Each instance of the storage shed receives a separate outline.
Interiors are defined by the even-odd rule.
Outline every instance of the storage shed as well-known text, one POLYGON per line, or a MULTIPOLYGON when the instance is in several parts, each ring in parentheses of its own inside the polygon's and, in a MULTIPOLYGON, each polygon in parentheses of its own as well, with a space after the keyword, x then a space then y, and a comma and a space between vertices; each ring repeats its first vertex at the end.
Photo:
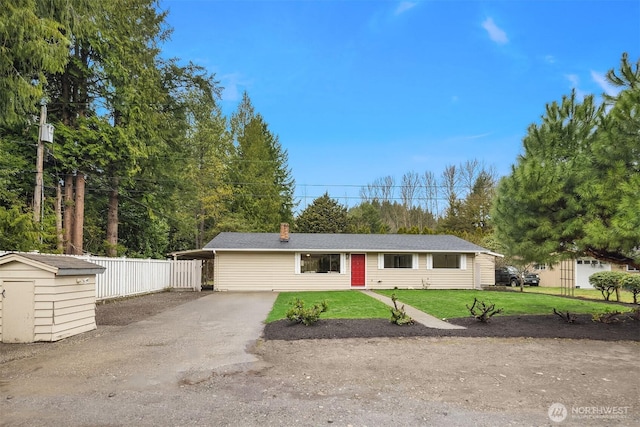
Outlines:
POLYGON ((26 253, 10 253, 0 257, 0 341, 7 343, 26 343, 38 341, 56 341, 77 334, 95 329, 96 274, 103 273, 105 267, 69 256, 49 255, 26 253))

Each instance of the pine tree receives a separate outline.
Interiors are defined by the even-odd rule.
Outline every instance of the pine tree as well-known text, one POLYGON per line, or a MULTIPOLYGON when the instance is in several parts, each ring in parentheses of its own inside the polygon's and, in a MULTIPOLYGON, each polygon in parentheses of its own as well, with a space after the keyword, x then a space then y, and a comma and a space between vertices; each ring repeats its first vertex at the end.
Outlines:
MULTIPOLYGON (((562 102, 549 104, 541 123, 532 125, 524 139, 524 152, 508 177, 503 178, 499 185, 493 212, 497 236, 509 254, 521 257, 524 262, 541 262, 554 263, 559 260, 587 254, 608 262, 640 266, 638 248, 640 240, 640 198, 640 179, 638 134, 640 130, 638 115, 638 85, 629 84, 618 96, 608 114, 603 105, 596 105, 593 96, 588 96, 581 103, 577 101, 575 92, 563 98, 562 102)), ((637 66, 628 80, 637 81, 640 76, 637 66)))
POLYGON ((324 195, 317 198, 305 209, 301 213, 295 220, 295 228, 296 232, 307 233, 346 233, 348 230, 348 224, 347 209, 338 202, 330 197, 326 192, 324 195))
POLYGON ((229 204, 230 215, 221 224, 221 230, 269 232, 276 232, 281 222, 292 222, 294 203, 293 199, 294 183, 288 164, 288 155, 279 142, 278 137, 271 132, 260 113, 256 115, 246 92, 238 110, 231 118, 232 132, 236 140, 235 153, 232 157, 230 175, 233 187, 233 194, 229 204))

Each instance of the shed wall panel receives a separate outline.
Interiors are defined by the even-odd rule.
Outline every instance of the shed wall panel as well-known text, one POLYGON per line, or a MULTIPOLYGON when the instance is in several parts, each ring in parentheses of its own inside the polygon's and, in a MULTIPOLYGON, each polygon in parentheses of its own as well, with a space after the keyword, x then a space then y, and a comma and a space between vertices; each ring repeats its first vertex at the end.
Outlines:
POLYGON ((83 306, 90 307, 95 307, 95 299, 91 297, 87 298, 72 298, 60 301, 52 302, 52 309, 55 303, 55 308, 56 310, 69 307, 83 306))
POLYGON ((56 283, 56 286, 38 286, 38 293, 42 295, 52 294, 61 295, 68 294, 72 294, 80 292, 87 292, 87 291, 95 293, 95 284, 88 283, 86 284, 61 285, 60 285, 56 283))
POLYGON ((96 326, 95 322, 91 323, 92 322, 88 322, 77 326, 56 332, 51 334, 51 341, 57 341, 71 336, 90 331, 95 330, 96 326))
POLYGON ((51 329, 51 331, 54 336, 77 328, 83 328, 88 326, 92 326, 92 329, 95 329, 95 318, 93 321, 89 318, 82 318, 71 321, 54 325, 51 329))
POLYGON ((2 273, 3 279, 9 280, 10 279, 26 279, 30 280, 37 279, 52 279, 55 277, 53 273, 47 271, 36 269, 27 265, 18 263, 8 263, 2 265, 2 273))
POLYGON ((78 292, 74 295, 70 294, 36 294, 35 298, 36 302, 52 301, 55 302, 62 301, 70 299, 89 298, 95 297, 95 290, 90 291, 78 292))

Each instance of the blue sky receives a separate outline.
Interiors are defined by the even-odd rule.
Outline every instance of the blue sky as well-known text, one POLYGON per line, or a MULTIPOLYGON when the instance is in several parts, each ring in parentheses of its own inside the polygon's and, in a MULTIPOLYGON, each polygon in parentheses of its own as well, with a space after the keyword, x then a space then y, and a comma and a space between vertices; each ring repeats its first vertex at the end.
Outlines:
POLYGON ((445 166, 476 159, 505 176, 520 152, 527 127, 544 113, 545 104, 560 98, 575 88, 580 95, 611 91, 602 78, 607 70, 618 66, 622 52, 628 52, 633 63, 640 57, 640 0, 532 1, 352 1, 161 0, 161 8, 169 10, 168 23, 174 30, 170 41, 164 45, 165 54, 202 65, 215 74, 224 88, 222 106, 228 116, 235 110, 244 90, 287 152, 301 208, 326 191, 345 205, 358 204, 360 187, 389 174, 399 181, 407 171, 441 173, 445 166))

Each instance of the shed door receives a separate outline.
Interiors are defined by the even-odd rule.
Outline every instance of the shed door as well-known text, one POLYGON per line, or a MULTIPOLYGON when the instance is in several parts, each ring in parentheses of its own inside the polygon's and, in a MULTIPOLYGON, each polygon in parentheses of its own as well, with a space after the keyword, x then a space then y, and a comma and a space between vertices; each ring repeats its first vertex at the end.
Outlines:
POLYGON ((10 282, 4 281, 3 286, 2 309, 2 341, 5 343, 28 343, 34 341, 34 282, 10 282))
POLYGON ((365 286, 365 254, 351 254, 351 286, 365 286))

